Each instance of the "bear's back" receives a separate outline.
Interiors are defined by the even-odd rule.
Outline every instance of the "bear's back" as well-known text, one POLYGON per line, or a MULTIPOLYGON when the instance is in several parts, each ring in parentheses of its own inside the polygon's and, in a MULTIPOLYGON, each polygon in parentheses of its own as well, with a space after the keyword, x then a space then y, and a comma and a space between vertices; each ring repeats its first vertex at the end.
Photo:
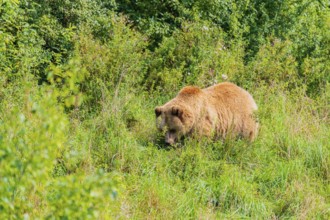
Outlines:
POLYGON ((253 98, 247 91, 232 83, 226 82, 222 83, 220 83, 210 87, 206 88, 203 90, 207 95, 209 97, 209 101, 215 105, 220 107, 221 105, 221 108, 229 108, 237 112, 242 112, 249 114, 253 111, 257 110, 257 106, 253 98))
POLYGON ((208 98, 208 105, 211 105, 213 110, 217 113, 218 117, 220 123, 216 124, 218 130, 221 136, 227 136, 228 132, 234 135, 241 135, 246 138, 252 141, 257 134, 258 124, 253 117, 254 110, 257 110, 257 106, 252 96, 245 90, 229 82, 225 82, 207 88, 203 90, 208 98))

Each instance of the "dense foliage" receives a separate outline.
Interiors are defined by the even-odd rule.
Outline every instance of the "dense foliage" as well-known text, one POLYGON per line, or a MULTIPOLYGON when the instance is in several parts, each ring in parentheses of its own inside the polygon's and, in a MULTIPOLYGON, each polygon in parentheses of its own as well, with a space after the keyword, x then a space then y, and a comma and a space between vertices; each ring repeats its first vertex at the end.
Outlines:
POLYGON ((265 219, 293 218, 298 219, 330 219, 330 165, 330 3, 326 0, 184 0, 142 1, 110 0, 0 0, 0 219, 34 219, 38 218, 59 219, 191 219, 242 218, 265 219), (252 145, 242 140, 215 141, 201 140, 187 140, 178 148, 166 148, 155 128, 154 107, 165 102, 175 95, 182 86, 192 84, 205 87, 224 80, 222 75, 251 92, 259 106, 258 116, 261 123, 260 135, 252 145))

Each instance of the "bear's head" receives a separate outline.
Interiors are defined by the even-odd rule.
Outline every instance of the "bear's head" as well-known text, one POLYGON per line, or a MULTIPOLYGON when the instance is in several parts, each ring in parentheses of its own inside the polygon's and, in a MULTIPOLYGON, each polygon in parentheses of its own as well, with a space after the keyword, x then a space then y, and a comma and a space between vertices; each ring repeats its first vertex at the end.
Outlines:
POLYGON ((192 112, 186 107, 179 105, 163 105, 165 106, 156 107, 155 109, 156 119, 156 123, 158 130, 165 132, 165 143, 172 145, 176 143, 184 136, 192 130, 194 118, 192 112))

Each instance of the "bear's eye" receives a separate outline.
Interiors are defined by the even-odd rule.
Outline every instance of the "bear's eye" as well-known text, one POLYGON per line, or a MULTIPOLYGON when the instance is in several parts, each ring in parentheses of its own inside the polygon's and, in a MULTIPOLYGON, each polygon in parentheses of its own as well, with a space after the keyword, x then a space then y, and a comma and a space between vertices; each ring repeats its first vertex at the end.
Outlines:
POLYGON ((174 133, 177 131, 174 129, 170 129, 169 132, 174 133))

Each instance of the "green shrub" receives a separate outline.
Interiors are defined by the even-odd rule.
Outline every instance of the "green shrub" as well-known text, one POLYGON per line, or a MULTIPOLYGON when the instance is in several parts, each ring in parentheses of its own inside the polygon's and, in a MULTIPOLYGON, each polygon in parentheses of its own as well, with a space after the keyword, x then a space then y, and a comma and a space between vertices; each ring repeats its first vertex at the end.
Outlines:
MULTIPOLYGON (((23 218, 24 215, 30 215, 37 206, 41 205, 38 201, 42 193, 43 187, 51 175, 55 163, 56 157, 60 156, 60 151, 64 148, 64 144, 67 139, 66 133, 68 123, 67 118, 63 113, 63 109, 57 105, 56 97, 50 89, 44 88, 35 90, 30 87, 25 86, 23 92, 22 104, 12 107, 8 107, 16 101, 13 95, 10 99, 7 95, 1 107, 0 136, 0 160, 1 168, 0 175, 3 177, 1 181, 1 195, 0 206, 2 218, 23 218)), ((30 83, 31 86, 36 86, 35 83, 30 83)))
POLYGON ((115 187, 114 177, 112 177, 100 170, 91 175, 85 175, 79 176, 79 175, 57 178, 46 187, 48 206, 45 213, 46 219, 58 219, 56 218, 67 219, 71 218, 78 219, 85 219, 104 218, 112 215, 111 211, 107 209, 114 205, 114 200, 117 196, 117 191, 115 187))
POLYGON ((292 54, 292 43, 288 41, 283 42, 277 38, 273 40, 269 40, 269 42, 261 47, 253 60, 248 64, 246 73, 238 76, 238 81, 243 85, 250 85, 256 84, 259 86, 265 86, 272 87, 276 90, 280 88, 282 89, 293 90, 298 88, 302 86, 301 80, 298 74, 297 66, 297 62, 292 54))
POLYGON ((185 84, 193 84, 202 86, 211 85, 221 80, 222 74, 226 74, 230 77, 234 75, 238 75, 242 73, 243 69, 242 49, 240 43, 232 42, 228 46, 224 39, 225 35, 221 29, 213 26, 206 22, 198 23, 183 23, 183 31, 175 31, 172 36, 164 39, 160 46, 155 50, 153 59, 150 66, 146 82, 148 87, 165 89, 165 92, 174 90, 177 91, 185 84))
POLYGON ((113 15, 109 19, 112 25, 112 30, 108 33, 110 39, 105 43, 95 39, 91 36, 88 28, 85 29, 84 34, 80 35, 78 47, 83 66, 91 75, 82 84, 82 88, 88 98, 89 103, 88 105, 94 108, 101 102, 105 102, 105 99, 111 99, 115 104, 118 100, 118 97, 122 94, 136 93, 139 90, 136 90, 141 83, 145 73, 146 64, 145 57, 149 55, 145 51, 144 53, 146 42, 144 36, 126 26, 127 21, 124 17, 113 15))

